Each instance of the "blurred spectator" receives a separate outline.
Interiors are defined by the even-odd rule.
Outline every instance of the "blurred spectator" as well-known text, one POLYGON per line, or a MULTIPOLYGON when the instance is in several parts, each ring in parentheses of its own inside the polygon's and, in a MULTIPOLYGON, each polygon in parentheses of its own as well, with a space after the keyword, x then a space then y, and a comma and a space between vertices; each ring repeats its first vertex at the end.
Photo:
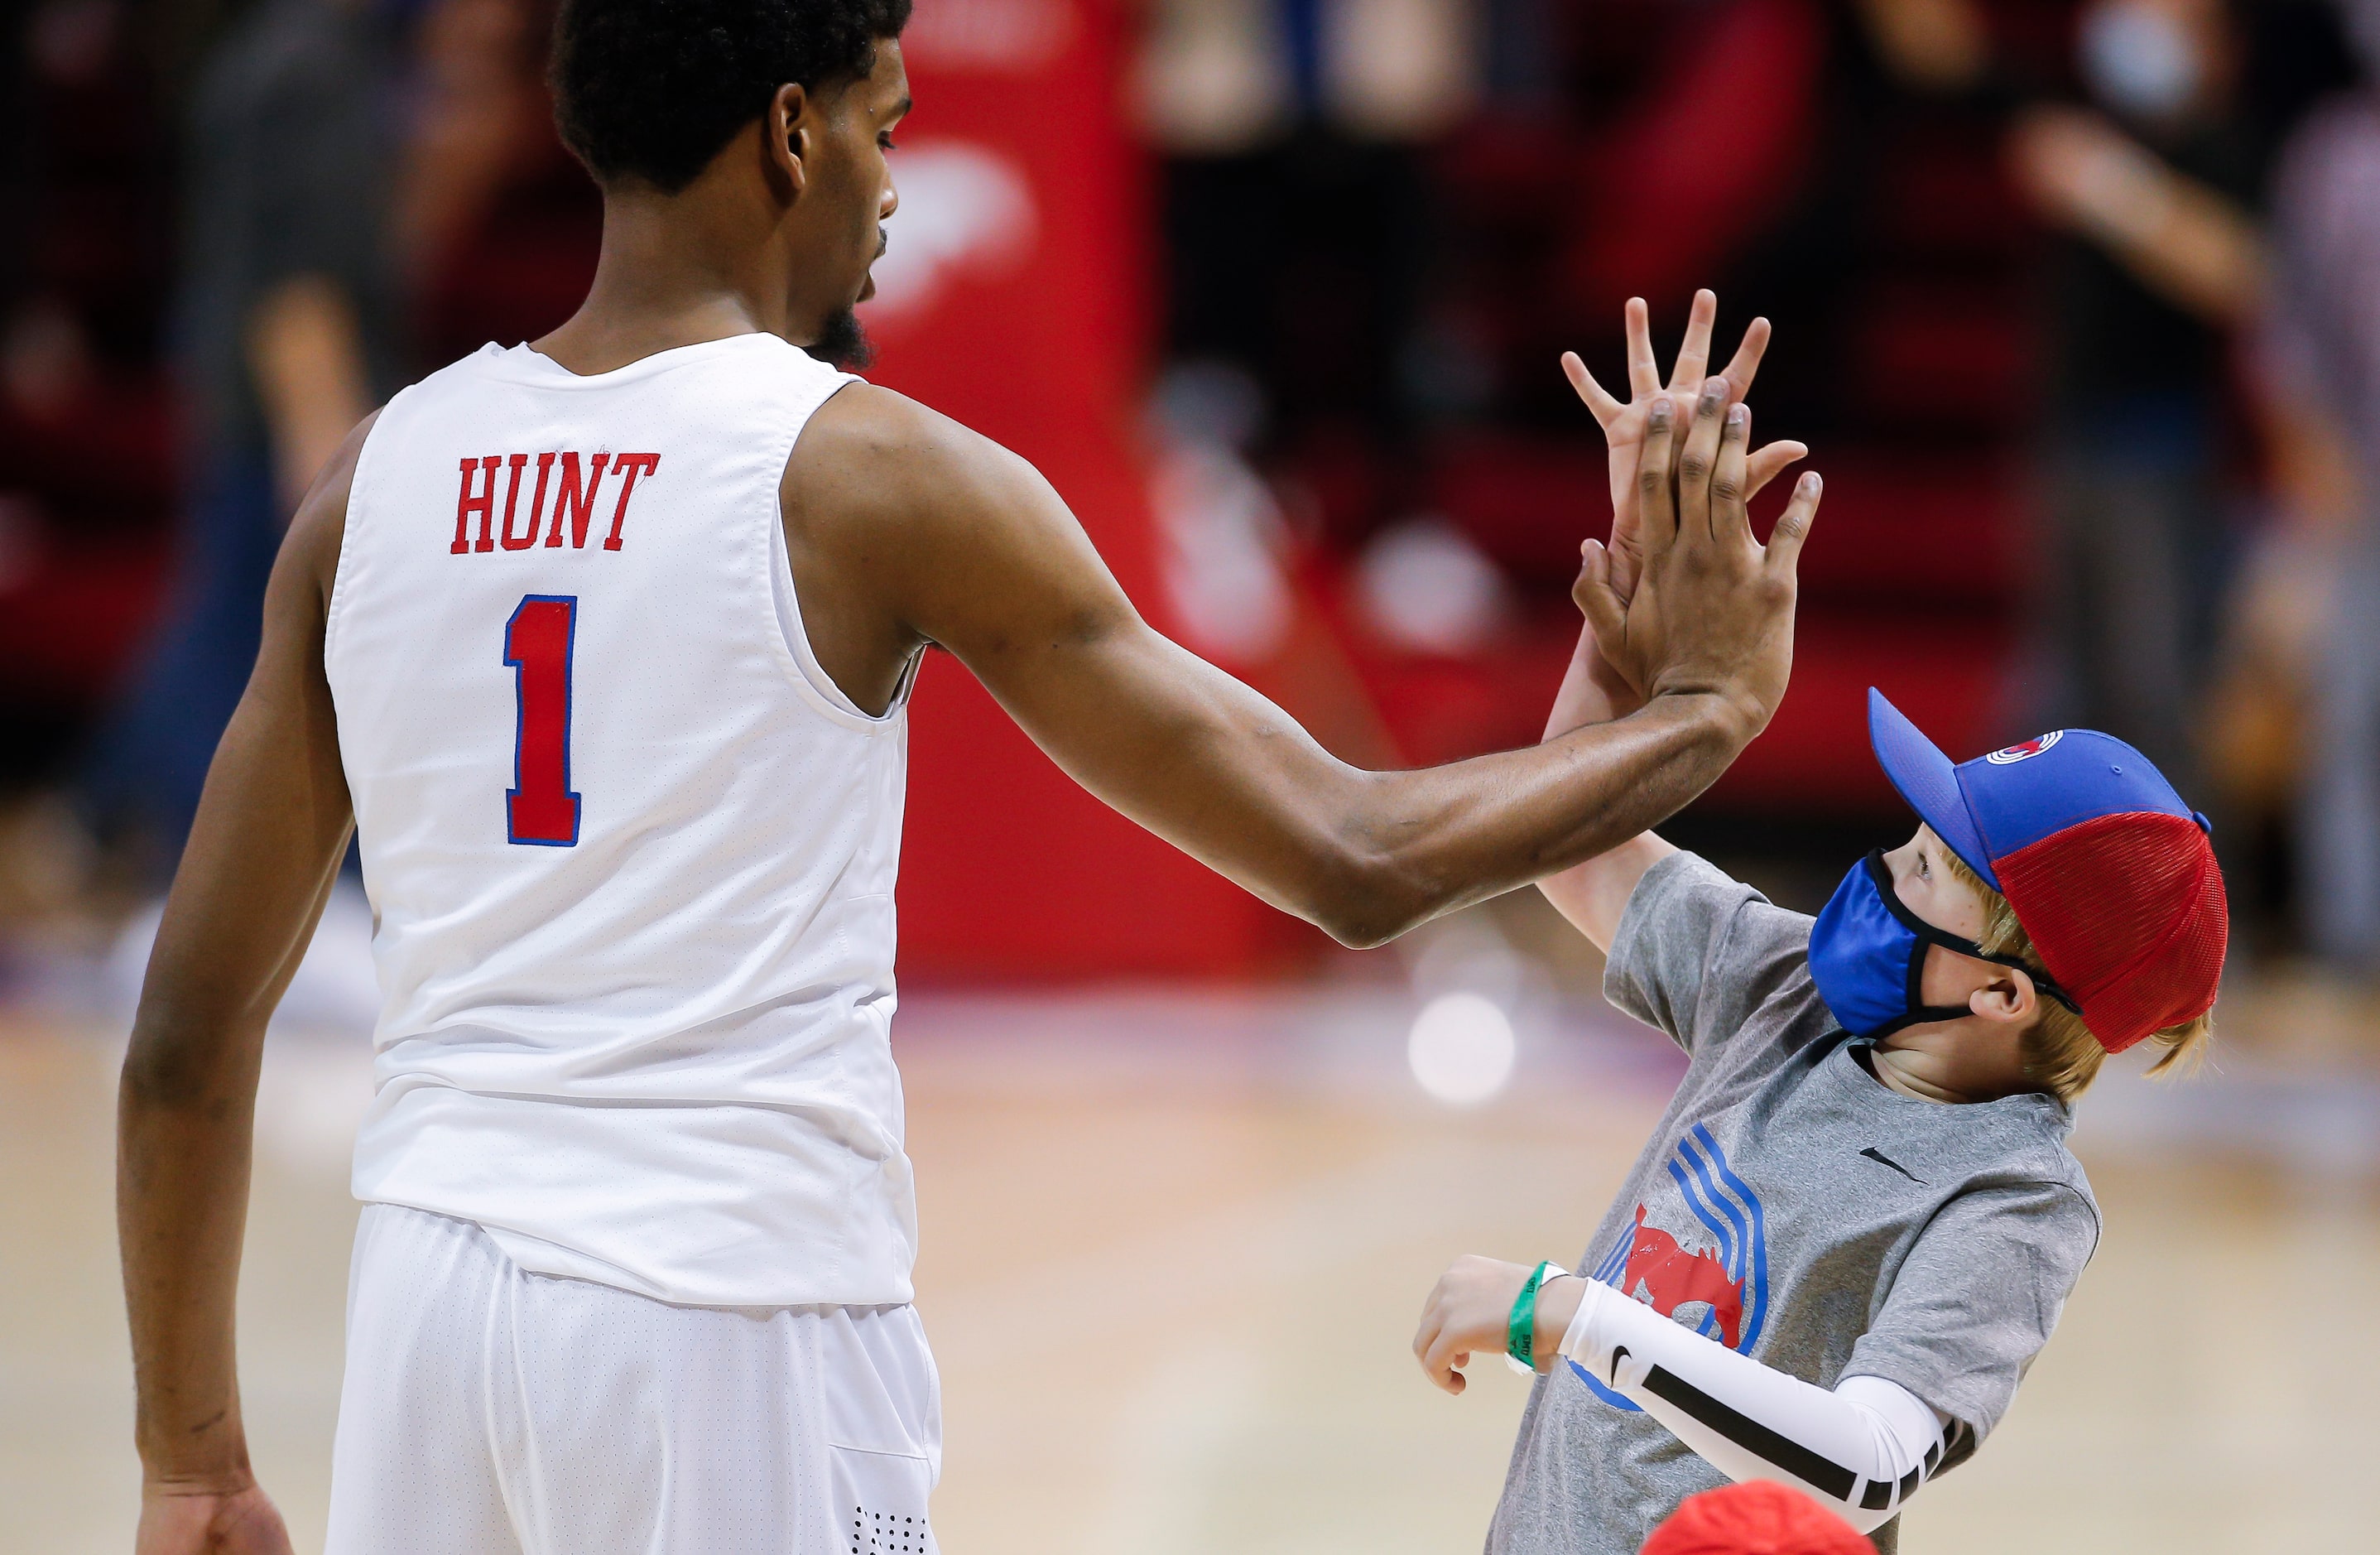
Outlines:
POLYGON ((2301 913, 2308 943, 2336 964, 2369 974, 2380 970, 2380 0, 2346 0, 2350 36, 2365 69, 2365 85, 2312 116, 2287 148, 2276 183, 2273 226, 2275 289, 2265 364, 2276 397, 2286 528, 2258 571, 2245 624, 2251 646, 2295 669, 2309 716, 2296 832, 2301 913))
POLYGON ((0 222, 0 794, 50 777, 115 678, 128 637, 140 630, 153 600, 154 561, 171 499, 167 395, 154 368, 170 273, 171 177, 140 14, 120 0, 46 0, 12 12, 0 38, 0 189, 9 219, 0 222))
POLYGON ((1411 455, 1415 336, 1432 222, 1422 152, 1468 106, 1474 89, 1475 18, 1468 0, 1160 0, 1138 72, 1143 121, 1163 158, 1165 249, 1170 267, 1167 351, 1177 361, 1230 364, 1263 390, 1266 452, 1296 466, 1314 492, 1322 527, 1348 544, 1411 504, 1416 475, 1411 455))
POLYGON ((2020 115, 2010 142, 2013 174, 2045 217, 2060 230, 2047 273, 2042 447, 2045 532, 2026 727, 2085 724, 2116 733, 2143 750, 2186 792, 2196 792, 2192 709, 2212 603, 2228 332, 2259 305, 2265 261, 2250 206, 2257 181, 2253 140, 2235 102, 2241 54, 2222 0, 2091 0, 2078 21, 2079 66, 2095 107, 2039 105, 2020 115))
POLYGON ((145 842, 169 869, 193 816, 208 761, 242 689, 258 645, 263 590, 280 535, 306 486, 353 426, 396 383, 396 281, 384 208, 395 141, 396 0, 257 0, 212 50, 200 70, 188 126, 176 355, 190 408, 185 517, 177 571, 159 638, 98 748, 90 797, 104 828, 145 842))
POLYGON ((544 73, 553 0, 429 0, 412 51, 411 119, 395 212, 395 237, 408 271, 413 366, 433 371, 492 340, 506 346, 544 334, 574 312, 591 282, 602 228, 601 195, 555 133, 544 73))

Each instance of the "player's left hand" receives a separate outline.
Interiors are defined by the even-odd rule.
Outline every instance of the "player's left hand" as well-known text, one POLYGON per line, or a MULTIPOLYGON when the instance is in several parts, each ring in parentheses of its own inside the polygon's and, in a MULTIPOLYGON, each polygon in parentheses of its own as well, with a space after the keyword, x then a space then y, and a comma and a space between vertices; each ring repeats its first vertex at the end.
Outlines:
POLYGON ((152 1483, 144 1487, 140 1515, 136 1533, 135 1555, 291 1555, 292 1547, 283 1518, 262 1489, 251 1480, 237 1487, 216 1488, 152 1483))
MULTIPOLYGON (((1650 337, 1648 310, 1643 298, 1630 298, 1624 310, 1630 397, 1625 403, 1603 389, 1575 352, 1564 352, 1560 363, 1575 392, 1596 418, 1607 439, 1613 521, 1610 541, 1610 589, 1623 602, 1632 597, 1645 554, 1636 505, 1635 477, 1653 401, 1666 395, 1681 405, 1693 405, 1706 382, 1718 304, 1714 292, 1705 288, 1696 292, 1679 352, 1665 384, 1650 337)), ((1746 399, 1772 331, 1767 318, 1753 320, 1723 373, 1731 387, 1730 404, 1746 399)), ((1784 439, 1749 452, 1747 500, 1810 450, 1801 443, 1784 439)), ((1589 555, 1606 543, 1589 540, 1582 549, 1589 555)))
POLYGON ((1535 1265, 1512 1263, 1468 1254, 1457 1259, 1437 1282, 1425 1306, 1414 1342, 1414 1352, 1432 1382, 1451 1393, 1461 1394, 1468 1383, 1463 1372, 1474 1354, 1496 1355, 1505 1353, 1512 1308, 1535 1265))

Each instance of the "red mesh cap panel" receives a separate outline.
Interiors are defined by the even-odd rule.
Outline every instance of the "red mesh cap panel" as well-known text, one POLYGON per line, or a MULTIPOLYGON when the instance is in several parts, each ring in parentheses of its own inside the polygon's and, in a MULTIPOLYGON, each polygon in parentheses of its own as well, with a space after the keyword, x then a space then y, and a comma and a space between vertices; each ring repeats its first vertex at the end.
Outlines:
POLYGON ((2100 817, 2077 824, 1998 860, 1998 872, 2007 898, 2051 975, 2078 999, 2085 1026, 2109 1052, 2119 1052, 2155 1031, 2191 1020, 2213 1006, 2228 942, 2228 908, 2220 872, 2204 832, 2190 818, 2137 811, 2100 817))
POLYGON ((1874 1545, 1841 1519, 1803 1493, 1780 1484, 1755 1480, 1702 1492, 1687 1498, 1642 1547, 1642 1555, 1874 1555, 1874 1545))

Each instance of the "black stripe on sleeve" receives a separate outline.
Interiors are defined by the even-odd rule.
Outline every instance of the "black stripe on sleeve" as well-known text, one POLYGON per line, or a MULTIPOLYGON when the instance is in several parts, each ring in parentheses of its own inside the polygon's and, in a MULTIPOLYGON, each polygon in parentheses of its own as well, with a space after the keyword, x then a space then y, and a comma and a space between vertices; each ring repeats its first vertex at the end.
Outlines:
POLYGON ((1913 1466, 1900 1481, 1899 1493, 1901 1500, 1905 1500, 1913 1491, 1922 1480, 1923 1475, 1922 1467, 1913 1466))
POLYGON ((1798 1442, 1745 1415, 1657 1365, 1651 1367, 1643 1384, 1645 1389, 1733 1442, 1841 1502, 1849 1504, 1860 1476, 1798 1442))
POLYGON ((1863 1509, 1872 1511, 1885 1509, 1890 1502, 1892 1486, 1890 1481, 1870 1481, 1860 1502, 1863 1509))
POLYGON ((1929 1447, 1924 1460, 1923 1466, 1925 1473, 1930 1476, 1943 1453, 1943 1441, 1938 1440, 1929 1447))

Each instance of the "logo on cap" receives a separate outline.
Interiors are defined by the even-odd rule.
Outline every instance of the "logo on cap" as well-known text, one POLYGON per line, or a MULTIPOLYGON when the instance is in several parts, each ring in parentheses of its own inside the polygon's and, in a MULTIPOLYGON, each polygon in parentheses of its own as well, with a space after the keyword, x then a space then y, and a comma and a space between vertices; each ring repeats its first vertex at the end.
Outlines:
POLYGON ((1988 754, 1984 759, 1994 765, 2009 765, 2042 754, 2059 742, 2064 731, 2054 731, 1988 754))

